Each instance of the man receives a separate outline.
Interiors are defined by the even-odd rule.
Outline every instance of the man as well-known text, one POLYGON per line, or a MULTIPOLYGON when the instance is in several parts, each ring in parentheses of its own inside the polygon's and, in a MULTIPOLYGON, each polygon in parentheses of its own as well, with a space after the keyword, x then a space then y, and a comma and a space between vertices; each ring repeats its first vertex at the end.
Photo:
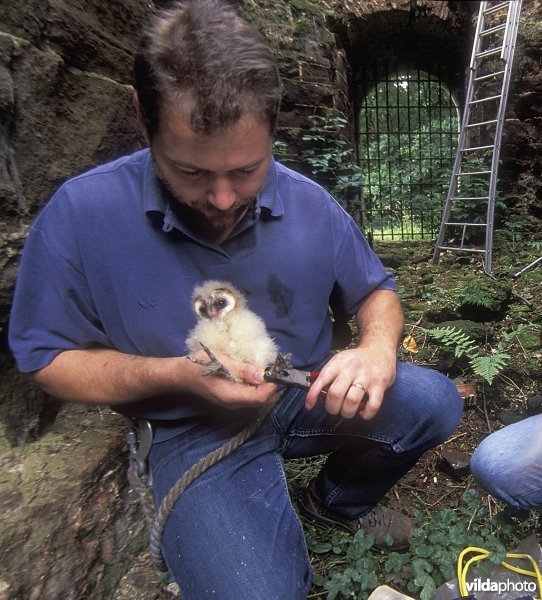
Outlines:
MULTIPOLYGON (((313 519, 372 534, 381 547, 406 548, 412 525, 406 516, 376 504, 426 450, 445 440, 458 424, 462 404, 453 384, 439 374, 395 361, 403 320, 393 278, 385 271, 350 217, 321 187, 273 161, 271 154, 281 90, 276 64, 265 40, 230 8, 216 0, 180 2, 158 15, 144 36, 135 61, 136 113, 149 148, 95 169, 65 183, 42 212, 29 235, 20 270, 12 318, 11 343, 20 367, 53 395, 71 401, 110 405, 124 414, 151 419, 155 433, 149 461, 158 502, 188 467, 240 430, 262 405, 276 402, 268 418, 244 445, 198 478, 182 495, 165 525, 163 553, 169 569, 181 587, 184 599, 304 599, 310 589, 312 573, 301 527, 290 501, 283 471, 283 459, 331 453, 325 467, 302 496, 301 507, 313 519), (186 358, 185 339, 196 321, 191 306, 192 289, 208 279, 228 281, 245 294, 250 308, 263 319, 282 354, 291 353, 294 367, 321 370, 310 391, 282 390, 263 380, 262 370, 217 352, 220 362, 245 383, 203 374, 206 368, 186 358), (328 308, 332 295, 341 311, 356 317, 361 333, 359 345, 330 356, 331 325, 328 308)), ((205 360, 203 351, 191 357, 205 360)))

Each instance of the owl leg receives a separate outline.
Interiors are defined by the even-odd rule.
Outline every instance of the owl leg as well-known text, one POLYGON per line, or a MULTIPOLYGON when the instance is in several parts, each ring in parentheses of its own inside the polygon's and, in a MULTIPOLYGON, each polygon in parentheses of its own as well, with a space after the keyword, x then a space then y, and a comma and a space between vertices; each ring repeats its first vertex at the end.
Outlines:
POLYGON ((239 383, 243 381, 234 375, 224 366, 207 346, 200 342, 201 347, 209 357, 209 361, 205 361, 188 356, 191 361, 197 364, 207 367, 207 370, 202 374, 205 376, 212 375, 227 378, 239 383))

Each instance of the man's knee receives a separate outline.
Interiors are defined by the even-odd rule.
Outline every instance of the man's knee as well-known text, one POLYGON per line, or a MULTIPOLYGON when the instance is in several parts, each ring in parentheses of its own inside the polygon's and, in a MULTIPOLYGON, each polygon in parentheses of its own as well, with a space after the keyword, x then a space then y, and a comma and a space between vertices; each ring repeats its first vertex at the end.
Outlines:
POLYGON ((434 377, 431 389, 433 396, 433 402, 430 403, 434 416, 440 424, 440 430, 441 442, 445 441, 455 430, 459 424, 463 411, 463 401, 455 385, 451 380, 440 373, 436 372, 432 372, 434 377))
POLYGON ((401 389, 401 393, 405 395, 408 403, 414 405, 414 409, 418 419, 423 424, 423 428, 431 435, 435 444, 444 442, 456 429, 460 421, 463 410, 463 401, 454 383, 447 377, 436 371, 411 365, 401 362, 398 371, 398 384, 401 389))

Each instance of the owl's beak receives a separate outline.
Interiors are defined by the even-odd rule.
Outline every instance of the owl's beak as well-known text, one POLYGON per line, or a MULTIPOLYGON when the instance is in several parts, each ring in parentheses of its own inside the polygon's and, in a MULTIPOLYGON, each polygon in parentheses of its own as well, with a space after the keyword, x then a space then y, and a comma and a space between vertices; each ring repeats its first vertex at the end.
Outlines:
POLYGON ((207 309, 206 313, 206 318, 210 319, 214 319, 218 317, 220 313, 220 309, 219 309, 215 306, 212 303, 207 309))

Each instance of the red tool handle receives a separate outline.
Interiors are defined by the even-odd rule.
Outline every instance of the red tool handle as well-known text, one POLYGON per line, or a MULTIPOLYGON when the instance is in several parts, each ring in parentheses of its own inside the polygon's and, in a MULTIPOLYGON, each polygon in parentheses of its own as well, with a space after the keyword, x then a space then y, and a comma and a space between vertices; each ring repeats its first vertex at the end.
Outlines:
MULTIPOLYGON (((314 382, 315 382, 318 377, 320 373, 319 371, 310 371, 308 374, 307 378, 311 386, 314 382)), ((326 397, 327 395, 327 390, 323 389, 320 393, 320 397, 326 397)))

